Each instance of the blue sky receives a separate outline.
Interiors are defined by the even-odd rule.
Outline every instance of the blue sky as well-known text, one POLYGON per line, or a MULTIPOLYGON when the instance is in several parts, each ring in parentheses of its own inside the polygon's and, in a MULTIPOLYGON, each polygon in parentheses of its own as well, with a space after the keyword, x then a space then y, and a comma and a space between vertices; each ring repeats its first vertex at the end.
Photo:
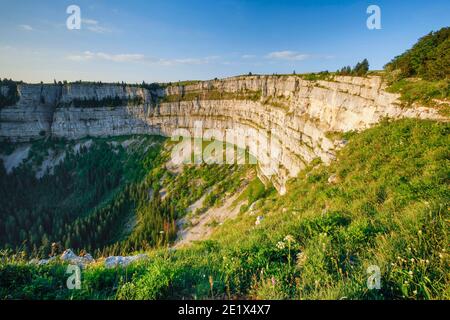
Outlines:
POLYGON ((121 0, 39 0, 0 0, 0 76, 30 82, 61 80, 75 80, 145 82, 219 78, 246 73, 268 73, 315 72, 323 70, 335 70, 345 65, 352 65, 367 57, 373 69, 379 69, 393 57, 407 49, 420 37, 431 31, 450 25, 450 0, 420 1, 416 0, 400 1, 347 1, 317 0, 313 1, 265 0, 121 0), (81 8, 82 30, 67 30, 66 25, 66 7, 75 3, 81 8), (370 30, 366 27, 367 7, 373 3, 381 8, 381 30, 370 30))

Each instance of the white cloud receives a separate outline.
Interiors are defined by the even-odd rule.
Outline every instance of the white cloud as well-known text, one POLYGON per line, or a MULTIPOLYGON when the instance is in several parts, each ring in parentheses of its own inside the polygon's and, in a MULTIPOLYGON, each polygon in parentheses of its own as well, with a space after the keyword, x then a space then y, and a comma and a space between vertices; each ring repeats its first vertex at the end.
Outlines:
POLYGON ((74 61, 87 61, 96 59, 100 60, 104 60, 116 62, 141 62, 145 61, 145 56, 141 54, 109 54, 101 52, 96 52, 86 51, 81 54, 77 55, 69 55, 67 58, 74 61))
POLYGON ((28 31, 32 31, 34 30, 32 26, 25 24, 21 24, 23 25, 19 25, 19 27, 21 30, 28 31))
POLYGON ((242 55, 241 58, 246 59, 251 59, 256 58, 256 55, 248 54, 244 54, 246 55, 242 55))
POLYGON ((66 57, 69 60, 82 62, 85 61, 100 60, 116 62, 127 62, 140 63, 155 64, 167 66, 178 65, 195 65, 208 64, 220 58, 217 56, 212 56, 201 58, 184 58, 170 59, 156 58, 148 57, 142 54, 112 54, 101 52, 96 52, 86 51, 82 53, 74 55, 70 55, 66 57))
POLYGON ((207 56, 209 57, 197 58, 189 58, 169 59, 160 59, 156 62, 159 64, 166 65, 181 65, 179 64, 188 65, 197 65, 208 64, 215 61, 216 60, 220 58, 217 56, 207 56))
POLYGON ((100 26, 98 25, 93 25, 95 26, 91 26, 87 27, 88 30, 93 32, 102 34, 112 32, 113 30, 109 28, 100 26))
POLYGON ((99 21, 92 19, 82 19, 81 22, 82 23, 81 26, 92 32, 104 34, 102 33, 108 33, 113 31, 113 29, 103 26, 99 23, 99 21))
POLYGON ((82 23, 90 25, 97 25, 100 23, 96 20, 92 19, 81 19, 82 23))
POLYGON ((282 60, 296 61, 300 61, 309 58, 309 54, 298 53, 300 52, 285 50, 287 51, 280 51, 272 52, 265 56, 267 57, 265 58, 282 60))

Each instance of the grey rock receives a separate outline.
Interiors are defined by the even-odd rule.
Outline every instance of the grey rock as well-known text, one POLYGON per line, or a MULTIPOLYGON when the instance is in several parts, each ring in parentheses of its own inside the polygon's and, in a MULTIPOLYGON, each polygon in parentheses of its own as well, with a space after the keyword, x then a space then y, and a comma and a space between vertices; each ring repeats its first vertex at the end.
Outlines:
POLYGON ((106 268, 125 267, 129 265, 134 262, 144 260, 148 258, 148 256, 144 254, 138 254, 140 255, 130 256, 111 256, 106 258, 104 264, 106 268))
POLYGON ((333 174, 329 176, 328 180, 327 180, 329 184, 334 184, 338 183, 339 179, 337 175, 335 174, 333 174))
MULTIPOLYGON (((134 86, 107 84, 90 84, 44 85, 18 84, 19 101, 16 105, 0 109, 0 140, 22 141, 39 138, 42 132, 51 136, 78 139, 88 136, 99 137, 138 134, 157 134, 169 137, 179 127, 193 131, 195 122, 201 120, 204 130, 213 128, 222 132, 230 128, 248 130, 264 128, 263 132, 251 132, 247 139, 255 143, 265 138, 265 130, 276 132, 282 142, 279 154, 274 156, 262 143, 259 154, 269 154, 269 162, 259 166, 259 175, 268 178, 282 195, 286 192, 286 180, 296 176, 306 165, 318 157, 327 165, 335 158, 335 152, 342 144, 327 138, 326 132, 343 132, 366 129, 386 117, 397 119, 404 117, 428 119, 447 119, 434 109, 425 107, 401 108, 398 94, 385 92, 381 77, 355 77, 335 76, 333 81, 307 81, 295 76, 240 76, 218 80, 205 81, 184 86, 174 85, 152 91, 134 86), (261 99, 246 100, 240 99, 183 101, 156 103, 156 98, 166 95, 189 93, 203 93, 209 90, 239 94, 247 90, 261 92, 261 99), (102 99, 108 97, 132 98, 141 97, 142 105, 132 106, 77 108, 70 105, 76 99, 102 99), (268 98, 285 106, 285 108, 275 108, 264 103, 268 98)), ((255 155, 260 160, 266 160, 259 155, 255 155)), ((237 144, 246 139, 238 139, 237 144)))

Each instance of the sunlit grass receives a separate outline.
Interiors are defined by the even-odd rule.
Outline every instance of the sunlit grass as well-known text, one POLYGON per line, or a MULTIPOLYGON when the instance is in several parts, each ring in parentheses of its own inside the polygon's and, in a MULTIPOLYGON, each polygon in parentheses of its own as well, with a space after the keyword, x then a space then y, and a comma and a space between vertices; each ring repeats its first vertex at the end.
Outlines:
POLYGON ((24 293, 31 292, 33 298, 72 298, 149 299, 172 298, 213 299, 234 298, 261 299, 450 299, 448 246, 449 214, 448 210, 450 161, 449 156, 449 124, 416 120, 402 120, 394 122, 384 122, 359 134, 349 135, 349 144, 340 151, 337 161, 328 166, 312 164, 288 184, 288 194, 281 196, 272 192, 261 192, 259 183, 251 183, 240 200, 260 201, 253 213, 245 207, 236 219, 225 222, 210 239, 179 250, 160 249, 151 251, 149 260, 123 269, 106 270, 102 267, 92 267, 84 271, 83 289, 75 294, 63 288, 66 276, 60 271, 61 265, 38 267, 27 265, 23 262, 5 262, 0 265, 0 297, 24 297, 24 293), (367 286, 367 267, 377 264, 381 271, 381 290, 369 290, 367 286), (265 217, 259 225, 254 224, 258 215, 265 217), (328 177, 336 174, 336 182, 328 183, 328 177))

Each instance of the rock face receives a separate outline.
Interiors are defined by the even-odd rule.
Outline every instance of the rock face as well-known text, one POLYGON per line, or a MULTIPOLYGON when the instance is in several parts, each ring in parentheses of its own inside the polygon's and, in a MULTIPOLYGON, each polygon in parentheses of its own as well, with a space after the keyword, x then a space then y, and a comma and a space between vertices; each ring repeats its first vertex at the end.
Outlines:
POLYGON ((144 88, 118 85, 71 84, 63 85, 18 85, 20 100, 16 105, 0 109, 0 138, 21 141, 38 138, 43 135, 76 139, 88 136, 112 136, 132 134, 156 134, 170 136, 182 127, 195 136, 205 132, 196 130, 201 125, 202 129, 216 129, 215 137, 224 137, 228 129, 238 133, 233 143, 243 146, 247 146, 260 162, 260 176, 272 181, 280 192, 284 193, 286 179, 295 176, 308 163, 319 156, 326 164, 334 158, 334 152, 341 144, 329 138, 328 132, 341 132, 364 129, 378 122, 384 117, 396 118, 407 117, 442 119, 435 110, 424 108, 402 108, 398 102, 398 95, 386 92, 380 77, 336 77, 331 81, 306 81, 297 76, 247 76, 200 82, 189 85, 148 90, 144 88), (111 107, 76 108, 72 105, 73 100, 115 98, 140 100, 140 104, 111 107), (273 140, 266 140, 269 135, 273 140))
POLYGON ((111 256, 106 258, 104 264, 106 268, 126 267, 127 266, 134 262, 144 260, 148 258, 148 256, 144 254, 138 254, 140 255, 130 256, 111 256))
POLYGON ((66 249, 60 257, 60 260, 63 261, 67 262, 71 264, 75 264, 80 266, 84 266, 88 264, 93 263, 94 261, 93 257, 89 254, 87 254, 83 256, 78 256, 70 249, 66 249))
MULTIPOLYGON (((72 265, 77 265, 82 268, 86 268, 86 266, 96 262, 94 258, 88 253, 81 256, 76 255, 71 249, 67 249, 59 256, 54 256, 47 259, 34 259, 29 262, 30 264, 45 265, 55 261, 65 262, 72 265)), ((145 253, 132 256, 110 256, 104 259, 104 266, 107 268, 125 267, 133 263, 138 261, 142 261, 148 259, 148 257, 145 253)))
POLYGON ((61 96, 61 88, 53 85, 18 85, 18 92, 20 99, 16 105, 0 109, 0 138, 10 138, 13 140, 26 140, 33 139, 51 131, 51 125, 55 107, 61 96))

